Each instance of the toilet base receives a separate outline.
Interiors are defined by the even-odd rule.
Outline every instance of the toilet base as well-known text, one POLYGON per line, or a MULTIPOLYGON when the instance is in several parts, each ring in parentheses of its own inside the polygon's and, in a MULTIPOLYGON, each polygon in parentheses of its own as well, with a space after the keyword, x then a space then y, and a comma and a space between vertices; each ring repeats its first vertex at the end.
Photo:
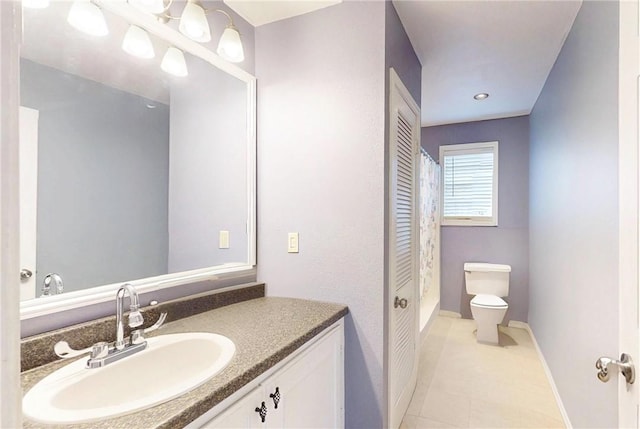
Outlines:
POLYGON ((478 343, 481 343, 491 345, 499 345, 499 329, 497 324, 495 325, 483 326, 482 328, 476 323, 477 327, 476 338, 478 343))
POLYGON ((476 324, 477 330, 476 334, 477 342, 486 344, 499 345, 499 334, 498 325, 502 322, 507 311, 507 308, 489 308, 476 306, 472 304, 471 307, 472 315, 476 324))

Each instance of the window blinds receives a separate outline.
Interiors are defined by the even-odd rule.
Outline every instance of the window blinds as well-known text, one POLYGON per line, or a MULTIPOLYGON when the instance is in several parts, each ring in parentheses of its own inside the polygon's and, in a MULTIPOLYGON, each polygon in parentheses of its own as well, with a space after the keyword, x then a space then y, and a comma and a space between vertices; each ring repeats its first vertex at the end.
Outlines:
POLYGON ((492 147, 469 151, 459 150, 444 154, 443 195, 443 217, 467 218, 476 217, 492 217, 494 168, 494 153, 492 147))

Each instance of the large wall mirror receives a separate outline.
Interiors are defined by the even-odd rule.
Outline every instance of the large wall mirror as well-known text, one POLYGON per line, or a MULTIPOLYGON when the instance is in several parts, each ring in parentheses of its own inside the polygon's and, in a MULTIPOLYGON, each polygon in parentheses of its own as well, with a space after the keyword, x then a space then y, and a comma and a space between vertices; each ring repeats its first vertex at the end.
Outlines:
POLYGON ((45 9, 24 9, 24 35, 20 65, 21 269, 22 318, 42 307, 47 302, 77 301, 127 282, 150 288, 210 277, 220 273, 251 268, 255 263, 255 78, 195 43, 122 2, 105 2, 102 8, 110 34, 98 38, 83 33, 66 23, 72 2, 53 2, 45 9), (133 56, 122 50, 123 40, 132 23, 148 31, 155 55, 152 59, 133 56), (169 73, 160 65, 169 48, 186 59, 169 73), (46 277, 54 273, 63 281, 63 294, 55 295, 55 283, 46 277), (52 285, 51 296, 42 296, 44 283, 52 285))

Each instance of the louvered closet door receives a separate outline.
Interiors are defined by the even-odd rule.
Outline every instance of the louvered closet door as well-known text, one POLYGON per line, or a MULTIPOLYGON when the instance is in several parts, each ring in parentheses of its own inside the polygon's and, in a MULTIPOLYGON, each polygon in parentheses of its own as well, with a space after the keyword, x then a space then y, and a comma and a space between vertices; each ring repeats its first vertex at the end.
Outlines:
POLYGON ((419 109, 400 80, 391 68, 390 88, 390 169, 389 180, 390 184, 389 201, 390 214, 389 235, 389 343, 389 427, 395 428, 399 426, 410 401, 416 384, 417 375, 418 311, 418 283, 419 249, 417 225, 417 190, 419 134, 419 109))

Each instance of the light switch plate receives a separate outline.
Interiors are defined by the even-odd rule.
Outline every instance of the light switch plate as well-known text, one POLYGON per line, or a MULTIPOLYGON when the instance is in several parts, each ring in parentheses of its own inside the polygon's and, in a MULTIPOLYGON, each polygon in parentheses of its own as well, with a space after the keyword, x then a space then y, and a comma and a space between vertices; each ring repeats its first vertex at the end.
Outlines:
POLYGON ((220 230, 219 235, 219 248, 222 249, 227 249, 230 247, 229 244, 229 231, 225 230, 220 230))
POLYGON ((293 232, 295 233, 288 233, 288 253, 299 253, 299 236, 297 232, 293 232))

